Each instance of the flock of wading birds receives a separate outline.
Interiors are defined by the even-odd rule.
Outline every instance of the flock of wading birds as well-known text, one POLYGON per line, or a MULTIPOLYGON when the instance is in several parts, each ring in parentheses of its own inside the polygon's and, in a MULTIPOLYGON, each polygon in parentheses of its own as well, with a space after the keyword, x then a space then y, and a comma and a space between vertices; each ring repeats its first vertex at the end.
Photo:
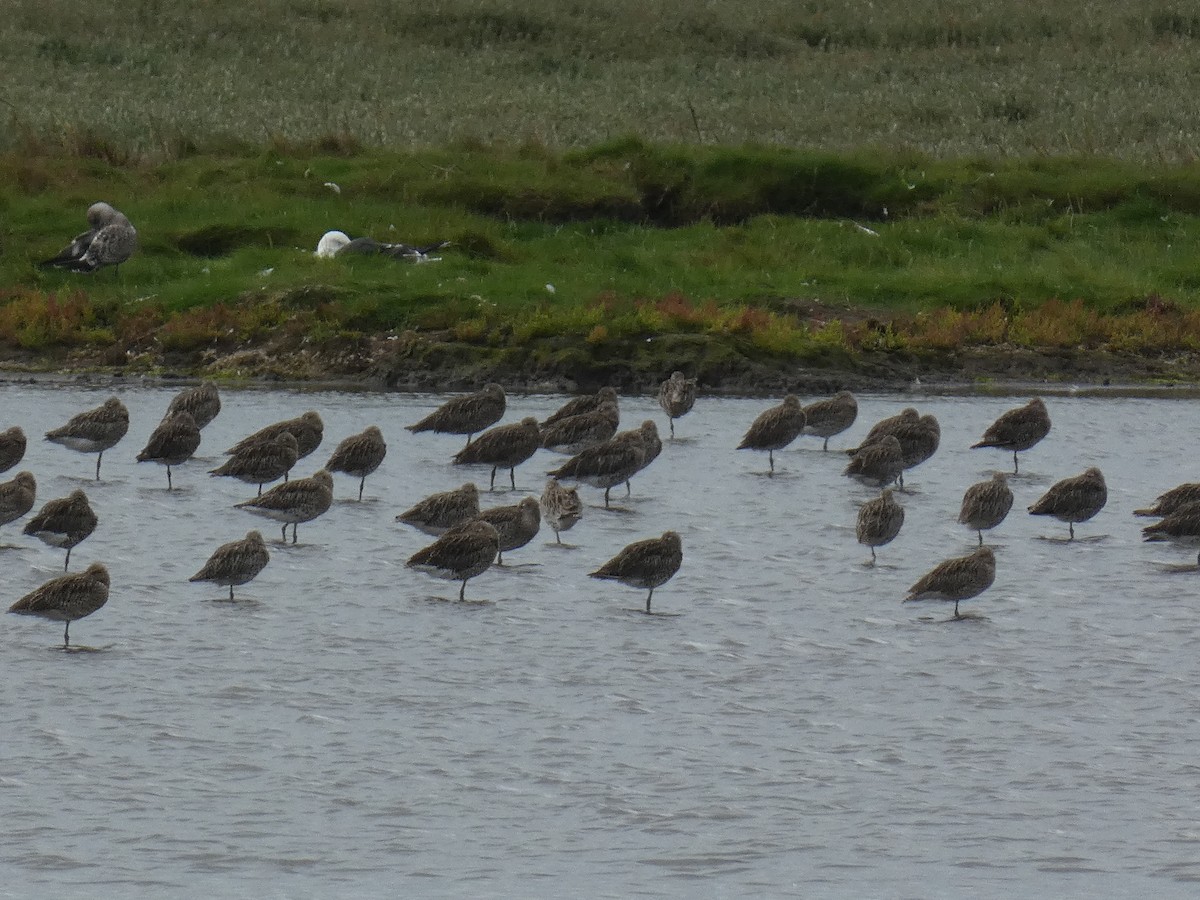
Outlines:
MULTIPOLYGON (((584 508, 577 491, 561 481, 581 482, 604 490, 605 509, 611 492, 656 460, 663 447, 653 420, 618 433, 618 396, 611 387, 572 399, 542 423, 531 417, 493 428, 507 410, 503 387, 490 383, 477 392, 452 398, 408 430, 468 435, 466 446, 453 457, 456 464, 491 466, 490 491, 499 471, 507 468, 515 491, 515 468, 543 448, 571 456, 553 471, 539 500, 529 495, 516 504, 481 510, 476 484, 429 496, 395 518, 438 539, 409 558, 406 566, 461 583, 458 600, 464 600, 467 581, 533 539, 544 517, 557 540, 581 518, 584 508)), ((323 515, 332 505, 334 471, 359 478, 360 502, 366 477, 379 467, 388 449, 378 426, 342 440, 324 467, 308 478, 287 479, 292 466, 320 446, 324 426, 318 413, 312 411, 258 430, 226 451, 229 459, 209 473, 258 485, 258 496, 235 505, 282 523, 282 542, 291 524, 294 544, 297 525, 323 515), (284 482, 263 493, 263 485, 282 478, 284 482)), ((874 425, 861 445, 846 451, 851 458, 843 474, 882 488, 881 495, 859 507, 856 539, 874 551, 899 535, 905 512, 889 485, 903 485, 903 473, 931 457, 940 445, 940 427, 936 418, 909 408, 874 425)), ((979 595, 995 581, 995 553, 983 543, 983 532, 1001 524, 1014 501, 1003 472, 966 490, 958 522, 978 532, 979 546, 971 555, 943 561, 911 587, 905 600, 950 600, 959 619, 959 602, 979 595)), ((774 474, 773 454, 807 432, 827 440, 849 428, 857 418, 857 403, 850 391, 803 407, 793 394, 755 418, 737 448, 768 452, 769 476, 774 474)), ((201 444, 201 430, 221 411, 217 387, 208 382, 178 393, 136 460, 163 464, 172 491, 171 468, 189 459, 201 444)), ((94 561, 85 571, 52 579, 15 603, 8 611, 65 622, 64 649, 69 649, 69 623, 101 608, 108 599, 110 581, 106 566, 94 561)), ((680 535, 670 530, 658 537, 635 542, 589 575, 648 590, 644 611, 650 613, 653 590, 674 576, 683 561, 680 535)), ((129 410, 115 397, 45 434, 47 440, 84 453, 97 453, 95 477, 100 480, 102 456, 129 431, 129 410)), ((24 533, 67 551, 64 568, 69 569, 71 549, 92 534, 99 521, 82 489, 49 502, 25 524, 24 533)), ((1105 506, 1108 492, 1100 469, 1056 482, 1028 511, 1066 521, 1073 541, 1075 524, 1089 520, 1105 506)), ((270 556, 260 531, 250 531, 244 539, 221 545, 190 580, 228 586, 231 602, 235 586, 250 582, 267 564, 270 556)), ((1200 484, 1184 484, 1160 496, 1153 507, 1135 513, 1162 519, 1144 529, 1144 539, 1200 544, 1200 484)), ((1019 452, 1033 447, 1049 433, 1052 424, 1042 398, 1001 415, 973 446, 1011 450, 1017 473, 1019 452)), ((35 476, 25 470, 0 486, 0 526, 18 520, 32 510, 36 495, 35 476)), ((674 438, 675 420, 693 409, 697 383, 677 371, 661 385, 658 397, 674 438)), ((15 426, 0 434, 0 473, 12 468, 25 456, 26 436, 15 426)))

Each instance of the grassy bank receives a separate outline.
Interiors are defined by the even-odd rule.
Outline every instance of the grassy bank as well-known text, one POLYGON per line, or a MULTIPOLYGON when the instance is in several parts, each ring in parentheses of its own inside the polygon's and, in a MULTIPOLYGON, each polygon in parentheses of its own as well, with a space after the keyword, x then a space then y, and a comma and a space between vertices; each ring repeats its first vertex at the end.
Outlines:
POLYGON ((801 365, 852 371, 880 358, 951 371, 963 349, 1028 350, 1039 354, 1090 351, 1155 358, 1200 352, 1200 276, 1192 253, 1200 237, 1200 168, 1075 158, 994 161, 938 160, 912 153, 847 155, 781 150, 657 146, 629 140, 560 153, 537 144, 466 146, 404 153, 364 150, 351 142, 238 148, 150 163, 101 141, 81 153, 8 154, 0 158, 0 346, 11 358, 58 366, 73 356, 85 364, 226 371, 252 363, 307 375, 294 353, 324 353, 320 365, 395 379, 396 371, 499 366, 533 376, 634 367, 649 380, 680 364, 715 382, 744 375, 739 360, 780 373, 801 365), (100 197, 125 210, 140 231, 142 251, 120 269, 84 276, 35 268, 83 227, 83 210, 100 197), (415 266, 378 258, 318 260, 311 255, 319 235, 334 228, 383 240, 452 241, 439 262, 415 266))

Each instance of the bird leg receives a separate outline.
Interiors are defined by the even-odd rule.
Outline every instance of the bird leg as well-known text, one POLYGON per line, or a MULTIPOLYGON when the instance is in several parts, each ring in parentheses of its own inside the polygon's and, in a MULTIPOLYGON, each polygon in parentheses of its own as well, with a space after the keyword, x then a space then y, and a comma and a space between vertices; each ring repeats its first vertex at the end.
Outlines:
POLYGON ((100 472, 103 450, 98 455, 96 469, 96 480, 99 481, 100 479, 100 472))
POLYGON ((983 546, 982 535, 982 530, 977 530, 978 535, 979 539, 979 546, 983 546))
MULTIPOLYGON (((293 527, 293 536, 292 543, 294 546, 297 542, 297 527, 298 523, 292 523, 293 527)), ((285 528, 286 530, 286 523, 285 528)))
POLYGON ((670 433, 671 438, 674 439, 675 435, 674 433, 673 418, 669 417, 670 433))
POLYGON ((69 568, 69 561, 72 547, 68 547, 65 561, 64 566, 64 571, 67 571, 69 568))
MULTIPOLYGON (((560 532, 555 528, 556 540, 557 544, 561 545, 561 539, 560 532)), ((1200 566, 1200 556, 1198 556, 1198 566, 1200 566)))
POLYGON ((828 451, 828 437, 824 438, 823 451, 828 451))
POLYGON ((773 476, 774 469, 773 464, 773 451, 769 449, 769 475, 773 476))
POLYGON ((650 614, 651 610, 651 601, 653 590, 651 587, 647 598, 645 610, 646 614, 650 614))
POLYGON ((365 474, 360 480, 360 487, 358 497, 358 499, 361 503, 364 488, 365 484, 365 474))
POLYGON ((491 477, 489 487, 489 491, 494 490, 494 484, 497 467, 493 466, 491 473, 491 477))
POLYGON ((956 619, 961 618, 959 611, 959 601, 957 600, 955 601, 954 618, 956 619))
POLYGON ((1014 475, 1019 473, 1018 453, 1015 450, 1013 454, 1014 456, 1014 475))
POLYGON ((1073 523, 1068 522, 1069 528, 1070 540, 1074 540, 1073 523))
POLYGON ((230 602, 234 602, 234 594, 233 587, 232 583, 229 587, 230 594, 229 597, 230 602))
POLYGON ((871 546, 870 548, 872 556, 872 566, 877 562, 876 552, 875 551, 875 547, 871 546))
POLYGON ((605 504, 605 509, 609 509, 609 494, 610 488, 605 488, 604 500, 605 504))
MULTIPOLYGON (((258 491, 257 496, 261 498, 262 492, 262 483, 258 483, 258 491)), ((286 479, 286 474, 285 477, 286 479)))
POLYGON ((283 523, 282 536, 281 541, 286 544, 286 537, 287 523, 283 523))
POLYGON ((70 620, 67 619, 64 631, 64 650, 69 648, 69 626, 70 620))
POLYGON ((626 483, 627 493, 627 497, 631 497, 631 488, 630 481, 627 480, 626 483))
POLYGON ((459 597, 460 601, 465 601, 465 590, 467 579, 463 579, 462 584, 460 588, 460 593, 459 597))
POLYGON ((169 491, 173 490, 171 471, 170 465, 167 466, 168 484, 168 489, 169 491))
POLYGON ((510 467, 510 483, 513 491, 516 491, 515 484, 515 467, 510 467))

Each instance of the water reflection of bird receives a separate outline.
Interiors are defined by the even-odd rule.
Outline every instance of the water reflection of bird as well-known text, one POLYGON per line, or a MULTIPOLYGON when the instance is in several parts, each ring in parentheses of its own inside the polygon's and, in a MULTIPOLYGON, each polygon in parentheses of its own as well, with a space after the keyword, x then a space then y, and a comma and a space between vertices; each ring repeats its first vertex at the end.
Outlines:
POLYGON ((942 562, 915 583, 910 589, 905 601, 938 600, 955 602, 954 617, 959 618, 959 602, 977 596, 993 584, 996 572, 996 563, 994 553, 990 547, 981 546, 968 556, 955 558, 942 562))
POLYGON ((1091 519, 1105 506, 1107 499, 1106 483, 1100 470, 1094 466, 1078 476, 1061 480, 1052 486, 1041 498, 1027 509, 1033 515, 1049 515, 1069 524, 1070 539, 1074 539, 1073 525, 1091 519))
POLYGON ((1018 473, 1018 452, 1030 449, 1044 438, 1051 430, 1051 423, 1044 401, 1040 398, 1034 398, 1025 405, 1005 412, 987 429, 979 442, 972 445, 972 449, 979 448, 998 448, 1012 451, 1014 459, 1014 474, 1018 473))

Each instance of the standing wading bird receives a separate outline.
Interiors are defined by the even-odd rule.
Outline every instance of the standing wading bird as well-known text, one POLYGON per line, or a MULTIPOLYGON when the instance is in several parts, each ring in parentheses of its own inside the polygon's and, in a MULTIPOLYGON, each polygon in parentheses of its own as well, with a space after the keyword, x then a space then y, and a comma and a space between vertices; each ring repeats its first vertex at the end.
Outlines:
POLYGON ((38 263, 40 268, 59 268, 79 272, 92 272, 104 266, 112 265, 119 272, 119 264, 126 261, 137 248, 137 232, 126 216, 105 202, 98 202, 89 207, 86 216, 90 228, 74 238, 70 245, 54 257, 38 263))
POLYGON ((281 433, 288 432, 295 438, 297 445, 298 459, 302 459, 313 452, 323 441, 323 422, 318 412, 310 410, 296 418, 275 423, 267 426, 241 440, 225 452, 229 455, 237 455, 253 445, 276 438, 281 433))
POLYGON ((357 500, 361 501, 366 477, 377 469, 385 457, 387 448, 380 429, 376 426, 372 425, 359 434, 351 436, 340 442, 325 467, 329 472, 342 472, 361 479, 357 500))
MULTIPOLYGON (((1170 541, 1185 546, 1195 546, 1200 543, 1200 502, 1194 502, 1175 510, 1158 522, 1145 527, 1142 532, 1144 541, 1170 541)), ((1198 554, 1196 565, 1200 566, 1200 554, 1198 554)))
POLYGON ((11 481, 0 483, 0 525, 8 524, 23 516, 31 510, 36 498, 36 481, 31 472, 23 471, 18 473, 11 481))
MULTIPOLYGON (((663 446, 655 424, 652 420, 645 420, 639 428, 623 433, 629 439, 639 438, 643 444, 644 450, 643 458, 633 474, 640 472, 647 468, 661 453, 663 446)), ((626 478, 627 497, 631 495, 630 479, 626 478)), ((621 438, 623 434, 619 434, 614 437, 621 438)))
POLYGON ((235 507, 282 522, 282 541, 286 543, 287 524, 292 524, 293 544, 297 543, 297 523, 310 521, 325 513, 331 507, 333 482, 332 475, 322 468, 312 476, 293 480, 272 488, 260 497, 239 503, 235 507))
POLYGON ((1107 499, 1106 483, 1100 470, 1093 466, 1080 475, 1057 482, 1034 504, 1027 509, 1031 515, 1049 515, 1069 524, 1070 540, 1074 539, 1073 524, 1085 522, 1093 517, 1105 506, 1107 499))
POLYGON ((610 386, 606 386, 599 389, 595 394, 578 396, 569 400, 547 418, 540 423, 543 429, 561 420, 586 413, 596 412, 604 402, 609 402, 618 406, 618 396, 616 390, 610 386))
POLYGON ((553 452, 575 454, 611 439, 616 433, 619 423, 619 411, 616 402, 605 400, 594 410, 558 419, 552 423, 541 425, 542 446, 553 452))
POLYGON ((928 600, 954 601, 954 618, 960 618, 958 606, 960 601, 973 598, 981 593, 994 583, 996 568, 994 552, 988 547, 981 546, 968 556, 955 558, 942 562, 913 585, 904 602, 928 600))
POLYGON ((69 649, 69 626, 70 622, 87 616, 104 606, 108 599, 110 584, 109 573, 104 565, 94 561, 83 573, 60 576, 49 581, 17 601, 7 612, 14 614, 36 616, 65 623, 63 649, 69 649))
POLYGON ((191 415, 198 429, 202 430, 215 419, 221 409, 221 403, 217 387, 211 382, 206 381, 197 386, 182 390, 172 399, 164 416, 164 421, 177 412, 186 412, 191 415))
POLYGON ((1034 398, 1024 406, 1006 411, 986 430, 980 442, 972 445, 972 449, 979 448, 997 448, 1012 451, 1014 460, 1014 474, 1018 473, 1018 452, 1030 449, 1044 438, 1051 430, 1051 423, 1044 401, 1040 398, 1034 398))
POLYGON ((93 533, 99 521, 85 494, 82 490, 75 490, 68 497, 51 500, 26 524, 23 533, 35 537, 48 545, 67 549, 64 571, 68 570, 71 550, 93 533))
POLYGON ((473 519, 451 527, 433 543, 412 555, 406 563, 406 567, 413 568, 439 578, 461 582, 459 601, 465 600, 466 581, 489 569, 499 554, 499 535, 496 528, 488 522, 477 519, 473 519))
POLYGON ((269 562, 270 556, 260 531, 252 530, 243 539, 226 543, 218 547, 199 571, 189 579, 189 583, 205 581, 229 588, 229 601, 234 601, 234 586, 247 583, 255 578, 269 562))
POLYGON ((477 518, 494 526, 498 535, 498 545, 497 564, 503 565, 502 552, 518 549, 528 544, 537 534, 540 529, 541 514, 537 499, 528 495, 517 504, 492 508, 482 511, 477 518))
POLYGON ((813 434, 824 439, 823 451, 828 451, 828 439, 848 429, 856 421, 858 409, 856 399, 850 391, 844 390, 838 392, 830 398, 814 402, 803 407, 806 419, 804 434, 813 434))
POLYGON ((13 426, 0 434, 0 473, 8 471, 20 462, 26 452, 26 437, 22 429, 18 426, 13 426))
POLYGON ((697 383, 695 378, 687 379, 682 371, 674 371, 670 377, 661 384, 658 396, 659 405, 668 416, 669 420, 671 439, 675 438, 674 425, 674 420, 687 414, 693 408, 696 397, 697 383))
POLYGON ((190 413, 177 411, 158 425, 149 438, 146 447, 137 455, 138 463, 149 461, 165 465, 168 477, 168 491, 173 490, 171 466, 181 464, 192 457, 201 442, 201 433, 190 413))
POLYGON ((1200 502, 1200 483, 1184 483, 1158 496, 1152 507, 1134 510, 1134 516, 1150 516, 1165 517, 1193 503, 1200 502))
POLYGON ((615 580, 632 587, 649 589, 644 612, 650 614, 653 589, 667 582, 680 568, 682 561, 682 548, 680 535, 673 531, 666 531, 661 537, 639 541, 629 545, 594 572, 589 573, 590 577, 601 579, 615 580))
POLYGON ((642 466, 647 451, 639 430, 624 433, 600 444, 583 449, 559 467, 547 474, 561 479, 580 481, 598 488, 603 488, 605 508, 609 509, 610 488, 629 480, 642 466))
POLYGON ((117 444, 127 433, 129 426, 129 411, 118 398, 112 397, 99 407, 75 415, 65 425, 46 433, 45 439, 83 453, 97 453, 96 480, 100 480, 100 471, 103 452, 117 444))
POLYGON ((1013 493, 1007 484, 1007 476, 1001 472, 996 472, 991 480, 978 483, 968 488, 964 494, 958 522, 978 532, 979 547, 983 545, 982 531, 991 529, 1002 523, 1010 511, 1014 501, 1013 493))
POLYGON ((530 459, 541 446, 541 433, 536 418, 526 417, 518 423, 497 426, 486 431, 456 454, 453 459, 455 465, 479 464, 492 466, 489 490, 493 490, 497 469, 510 468, 510 485, 515 490, 515 467, 530 459))
POLYGON ((494 424, 503 416, 506 409, 506 398, 504 390, 499 384, 489 383, 480 390, 471 394, 452 398, 415 424, 406 426, 407 430, 414 433, 430 431, 437 433, 466 434, 468 446, 473 436, 494 424))
POLYGON ((843 474, 881 487, 886 486, 897 480, 903 472, 904 466, 903 452, 899 441, 895 435, 888 434, 873 444, 860 448, 857 454, 851 458, 843 474))
POLYGON ((552 477, 548 480, 540 499, 542 517, 555 533, 557 544, 562 545, 560 533, 573 527, 583 515, 583 505, 576 488, 566 488, 552 477))
POLYGON ((453 527, 478 516, 480 512, 478 489, 475 484, 467 482, 458 489, 433 494, 425 498, 406 511, 396 516, 395 520, 410 525, 427 534, 439 537, 453 527))
POLYGON ((210 477, 225 476, 236 478, 246 483, 257 484, 259 497, 262 493, 262 486, 281 477, 287 480, 288 473, 297 462, 299 454, 297 440, 291 432, 283 431, 273 437, 245 447, 234 453, 219 467, 209 471, 210 477))
POLYGON ((856 447, 846 450, 847 455, 853 457, 857 455, 868 447, 879 442, 885 436, 894 434, 898 427, 917 423, 920 419, 920 415, 915 408, 907 407, 898 414, 879 421, 872 427, 863 441, 856 447))
POLYGON ((773 452, 784 448, 799 436, 806 426, 806 417, 796 395, 788 394, 780 405, 770 408, 759 415, 750 426, 737 449, 767 450, 769 457, 769 475, 774 474, 773 452))
MULTIPOLYGON (((912 468, 929 459, 936 451, 940 443, 940 426, 937 419, 932 415, 927 414, 922 416, 915 422, 907 422, 898 424, 891 433, 900 443, 905 470, 912 468)), ((904 486, 903 470, 898 479, 900 486, 904 486)))
POLYGON ((892 489, 885 489, 879 497, 863 504, 858 511, 856 526, 856 536, 859 543, 869 546, 872 555, 871 564, 876 562, 875 548, 888 544, 898 535, 904 522, 905 515, 904 508, 894 500, 892 489))

